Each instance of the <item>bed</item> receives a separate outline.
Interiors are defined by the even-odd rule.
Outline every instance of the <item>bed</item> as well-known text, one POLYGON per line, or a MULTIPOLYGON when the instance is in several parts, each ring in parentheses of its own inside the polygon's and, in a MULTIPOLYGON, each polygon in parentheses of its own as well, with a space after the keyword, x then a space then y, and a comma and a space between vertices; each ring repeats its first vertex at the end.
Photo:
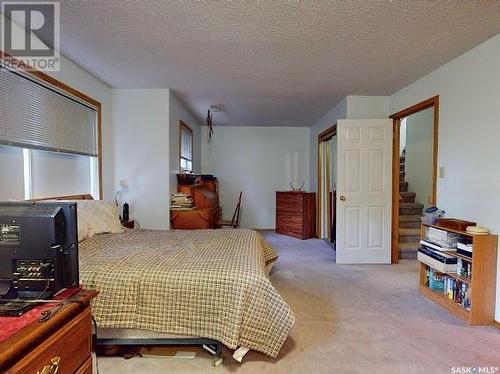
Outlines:
MULTIPOLYGON (((236 349, 240 360, 248 349, 261 352, 271 357, 276 357, 295 320, 294 314, 269 281, 270 268, 278 256, 274 250, 257 231, 242 229, 202 230, 124 230, 119 223, 116 233, 89 235, 84 229, 85 225, 100 223, 100 213, 94 210, 90 195, 50 198, 61 200, 78 200, 79 236, 85 235, 90 237, 79 243, 80 279, 85 288, 99 290, 99 296, 92 302, 92 313, 98 325, 98 341, 111 343, 132 344, 204 344, 214 350, 214 361, 221 355, 221 343, 232 349, 236 349)), ((116 220, 117 214, 112 214, 116 220)))
POLYGON ((267 274, 268 265, 277 259, 277 254, 257 231, 226 229, 222 230, 174 230, 170 231, 128 230, 121 234, 107 234, 97 235, 80 243, 80 279, 85 288, 99 290, 99 295, 92 304, 92 312, 100 328, 126 328, 209 338, 220 342, 232 349, 243 347, 264 353, 271 357, 276 357, 294 322, 294 314, 272 285, 267 274))

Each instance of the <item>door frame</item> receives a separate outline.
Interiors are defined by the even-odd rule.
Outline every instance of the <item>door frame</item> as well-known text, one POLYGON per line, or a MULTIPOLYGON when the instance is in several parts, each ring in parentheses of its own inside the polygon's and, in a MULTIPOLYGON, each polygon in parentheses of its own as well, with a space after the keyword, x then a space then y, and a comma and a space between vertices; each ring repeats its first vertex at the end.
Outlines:
POLYGON ((392 231, 391 263, 395 264, 399 262, 399 209, 400 203, 399 188, 400 154, 400 131, 401 119, 416 113, 432 107, 434 108, 433 125, 433 155, 432 178, 432 187, 431 204, 435 206, 437 199, 437 173, 438 151, 439 119, 439 95, 430 98, 408 108, 402 110, 388 117, 393 119, 393 147, 392 170, 392 231))
MULTIPOLYGON (((320 240, 321 232, 321 203, 322 199, 321 190, 321 184, 322 176, 320 164, 320 159, 322 156, 320 150, 320 143, 327 141, 337 134, 337 125, 336 123, 331 126, 325 130, 321 132, 318 136, 317 145, 317 191, 317 199, 316 206, 317 204, 316 215, 316 237, 320 240)), ((328 217, 328 227, 331 227, 331 213, 328 217)), ((330 191, 328 185, 328 196, 331 196, 330 191)), ((331 201, 330 204, 331 207, 331 201)))

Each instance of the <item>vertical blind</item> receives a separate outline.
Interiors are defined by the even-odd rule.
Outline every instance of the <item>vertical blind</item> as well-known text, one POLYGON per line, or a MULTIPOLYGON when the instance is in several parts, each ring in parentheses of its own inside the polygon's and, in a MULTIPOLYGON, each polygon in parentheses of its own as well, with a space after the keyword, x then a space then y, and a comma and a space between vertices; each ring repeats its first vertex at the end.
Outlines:
POLYGON ((6 69, 2 69, 0 64, 0 144, 17 146, 21 147, 92 156, 97 156, 97 114, 96 110, 37 82, 27 77, 6 69))

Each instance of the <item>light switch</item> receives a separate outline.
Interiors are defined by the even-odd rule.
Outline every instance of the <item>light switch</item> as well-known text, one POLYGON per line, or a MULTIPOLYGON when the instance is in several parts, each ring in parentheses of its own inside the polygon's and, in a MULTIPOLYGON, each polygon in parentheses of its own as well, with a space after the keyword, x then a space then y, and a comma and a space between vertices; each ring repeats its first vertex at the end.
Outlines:
POLYGON ((441 178, 441 179, 445 178, 445 167, 443 166, 442 165, 439 169, 439 178, 441 178))

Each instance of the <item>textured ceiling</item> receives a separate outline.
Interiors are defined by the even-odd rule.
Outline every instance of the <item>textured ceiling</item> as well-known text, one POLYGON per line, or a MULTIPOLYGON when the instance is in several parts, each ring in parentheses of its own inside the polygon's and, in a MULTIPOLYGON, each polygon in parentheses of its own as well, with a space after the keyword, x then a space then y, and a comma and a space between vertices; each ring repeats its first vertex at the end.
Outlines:
POLYGON ((216 124, 247 125, 310 125, 346 95, 388 95, 494 35, 500 32, 500 1, 182 1, 67 0, 61 2, 61 40, 63 53, 112 87, 129 88, 170 87, 188 108, 202 120, 209 105, 214 104, 222 107, 225 113, 216 116, 216 124))

